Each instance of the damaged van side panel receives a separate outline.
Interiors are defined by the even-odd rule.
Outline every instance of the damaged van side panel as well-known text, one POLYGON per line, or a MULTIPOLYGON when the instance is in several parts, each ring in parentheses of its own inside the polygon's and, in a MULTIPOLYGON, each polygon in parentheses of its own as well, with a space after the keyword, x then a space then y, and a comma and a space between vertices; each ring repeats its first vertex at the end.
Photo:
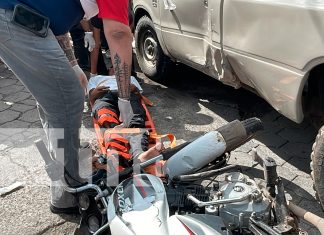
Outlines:
POLYGON ((324 27, 324 4, 319 1, 278 0, 148 0, 134 0, 134 5, 145 2, 149 9, 154 2, 154 10, 151 16, 157 31, 158 38, 165 54, 176 60, 188 65, 233 87, 249 86, 256 91, 279 112, 297 123, 303 121, 302 100, 302 92, 308 77, 310 69, 319 64, 324 64, 324 36, 322 32, 324 27))
POLYGON ((241 82, 253 88, 279 112, 298 123, 303 120, 302 103, 302 91, 307 79, 308 71, 304 69, 308 62, 316 58, 321 58, 324 50, 324 36, 322 32, 324 25, 324 4, 311 1, 273 0, 272 1, 262 0, 224 0, 223 17, 223 43, 224 53, 228 59, 234 72, 239 78, 241 82))

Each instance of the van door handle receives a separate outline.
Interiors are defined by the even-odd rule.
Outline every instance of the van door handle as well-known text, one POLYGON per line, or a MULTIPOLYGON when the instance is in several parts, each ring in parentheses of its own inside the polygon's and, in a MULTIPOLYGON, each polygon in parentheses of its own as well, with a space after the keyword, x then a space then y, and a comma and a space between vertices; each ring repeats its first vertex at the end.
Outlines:
POLYGON ((173 0, 163 0, 164 4, 166 10, 168 10, 172 11, 176 9, 176 5, 171 1, 173 0))

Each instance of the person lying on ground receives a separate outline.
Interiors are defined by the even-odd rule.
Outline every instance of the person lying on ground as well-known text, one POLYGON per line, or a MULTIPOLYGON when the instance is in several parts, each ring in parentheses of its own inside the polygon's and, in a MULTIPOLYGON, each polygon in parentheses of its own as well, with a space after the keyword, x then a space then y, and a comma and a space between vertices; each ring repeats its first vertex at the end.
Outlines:
MULTIPOLYGON (((115 76, 102 76, 98 75, 90 78, 88 85, 89 97, 93 116, 97 121, 99 125, 103 130, 105 143, 108 155, 111 153, 119 162, 122 167, 128 167, 132 165, 134 161, 142 162, 160 154, 164 147, 162 143, 158 142, 153 147, 149 148, 149 133, 145 126, 146 113, 141 103, 141 99, 139 95, 143 90, 137 80, 133 77, 131 77, 131 91, 130 100, 134 114, 129 123, 122 123, 119 121, 118 98, 118 90, 115 76), (140 131, 130 133, 118 134, 118 127, 135 128, 140 131), (112 128, 117 129, 117 135, 109 133, 112 128)), ((99 169, 106 166, 95 165, 99 169)))

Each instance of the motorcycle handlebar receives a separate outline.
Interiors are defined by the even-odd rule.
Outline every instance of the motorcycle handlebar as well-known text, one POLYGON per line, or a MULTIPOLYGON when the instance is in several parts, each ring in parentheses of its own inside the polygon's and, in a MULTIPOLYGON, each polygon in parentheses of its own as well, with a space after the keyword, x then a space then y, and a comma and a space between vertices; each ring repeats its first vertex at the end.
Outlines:
POLYGON ((140 163, 136 163, 131 167, 126 168, 122 171, 107 177, 107 182, 110 182, 115 181, 120 178, 122 178, 132 173, 133 173, 134 169, 143 169, 153 164, 158 161, 163 160, 167 160, 172 157, 175 153, 188 144, 186 142, 184 146, 180 145, 174 148, 165 150, 164 152, 159 155, 148 160, 144 162, 140 163))

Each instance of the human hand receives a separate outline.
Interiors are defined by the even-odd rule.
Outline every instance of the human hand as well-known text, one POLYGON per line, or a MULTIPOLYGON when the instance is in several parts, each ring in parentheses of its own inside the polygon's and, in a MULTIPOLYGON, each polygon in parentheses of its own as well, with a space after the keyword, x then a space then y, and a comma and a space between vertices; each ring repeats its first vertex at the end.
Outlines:
POLYGON ((94 89, 90 92, 90 97, 89 97, 91 105, 92 104, 93 104, 97 98, 98 99, 100 97, 109 90, 109 87, 101 86, 98 87, 94 89))
POLYGON ((121 125, 126 128, 127 127, 129 127, 131 121, 134 116, 134 113, 131 104, 129 100, 121 99, 123 98, 118 98, 118 106, 120 113, 120 114, 119 118, 122 123, 121 125))
POLYGON ((74 70, 74 71, 78 78, 82 87, 85 91, 86 93, 88 82, 87 77, 83 71, 79 66, 80 65, 76 65, 72 67, 74 70))
POLYGON ((88 47, 89 52, 93 51, 93 48, 94 50, 96 44, 95 41, 94 37, 93 36, 93 32, 85 32, 84 41, 84 45, 87 49, 88 47))

